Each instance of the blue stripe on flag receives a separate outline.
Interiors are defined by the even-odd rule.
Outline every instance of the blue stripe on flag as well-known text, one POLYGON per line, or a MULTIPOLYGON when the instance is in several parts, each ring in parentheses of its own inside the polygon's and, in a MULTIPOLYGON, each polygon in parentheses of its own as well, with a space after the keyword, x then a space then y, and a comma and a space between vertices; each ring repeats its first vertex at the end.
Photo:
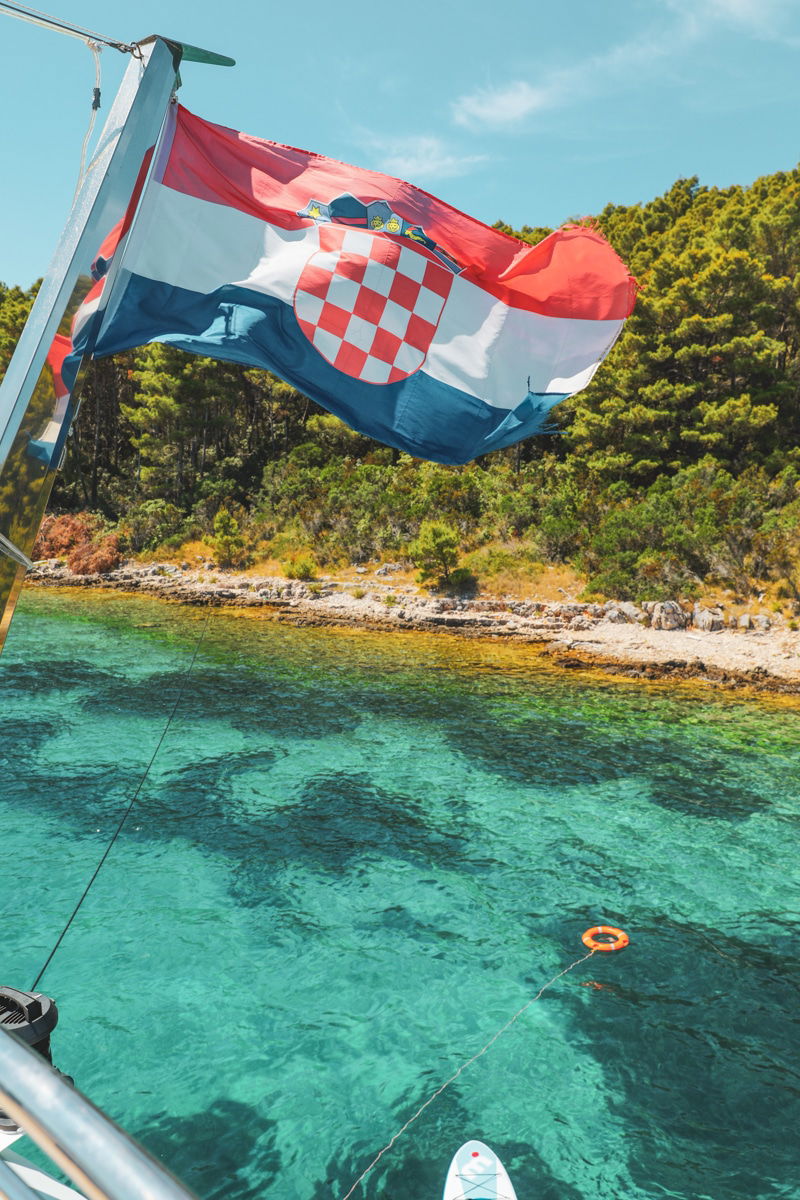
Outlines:
POLYGON ((292 307, 273 297, 229 284, 205 295, 128 274, 123 296, 109 325, 103 328, 94 351, 97 358, 157 340, 189 352, 269 370, 362 433, 417 457, 450 464, 460 463, 546 430, 550 408, 566 397, 562 394, 527 394, 513 411, 494 408, 474 396, 432 378, 422 369, 408 378, 386 386, 369 384, 339 372, 316 351, 301 330, 292 307))

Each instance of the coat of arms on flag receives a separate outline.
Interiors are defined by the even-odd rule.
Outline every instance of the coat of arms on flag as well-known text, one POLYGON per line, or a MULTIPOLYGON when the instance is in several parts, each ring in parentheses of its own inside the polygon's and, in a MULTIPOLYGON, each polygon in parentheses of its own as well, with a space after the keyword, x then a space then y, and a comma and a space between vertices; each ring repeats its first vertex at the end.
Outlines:
POLYGON ((294 309, 301 330, 319 353, 338 370, 363 382, 381 385, 405 379, 420 369, 435 335, 444 305, 450 292, 453 274, 421 246, 376 232, 327 223, 319 227, 319 250, 311 255, 298 280, 294 296, 294 309))

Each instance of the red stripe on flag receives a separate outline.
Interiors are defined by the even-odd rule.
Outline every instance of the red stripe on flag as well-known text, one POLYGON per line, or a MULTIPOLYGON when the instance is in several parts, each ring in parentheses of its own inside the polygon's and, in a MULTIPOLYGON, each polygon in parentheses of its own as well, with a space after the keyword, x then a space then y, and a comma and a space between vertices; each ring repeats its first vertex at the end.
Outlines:
MULTIPOLYGON (((559 230, 534 247, 481 223, 406 182, 382 174, 344 164, 313 153, 267 141, 201 120, 179 105, 173 143, 163 178, 164 185, 199 199, 235 209, 283 229, 300 229, 311 225, 311 219, 296 216, 313 199, 325 204, 348 192, 365 204, 382 200, 412 225, 417 225, 463 268, 463 277, 509 306, 549 316, 591 320, 622 320, 633 310, 637 285, 609 243, 597 231, 581 226, 559 230)), ((186 236, 201 237, 203 232, 192 229, 186 236)))

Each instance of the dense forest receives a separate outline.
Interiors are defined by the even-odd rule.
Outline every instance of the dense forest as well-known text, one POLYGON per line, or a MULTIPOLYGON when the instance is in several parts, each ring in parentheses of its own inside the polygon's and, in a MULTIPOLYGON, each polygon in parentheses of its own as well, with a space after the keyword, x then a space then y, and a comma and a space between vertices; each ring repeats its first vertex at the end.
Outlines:
MULTIPOLYGON (((230 563, 304 560, 326 570, 367 559, 412 557, 415 539, 434 522, 457 549, 458 581, 488 588, 511 573, 534 576, 543 564, 569 564, 586 582, 586 594, 638 599, 696 596, 711 587, 746 596, 764 590, 788 611, 800 612, 800 169, 759 179, 751 187, 707 188, 687 178, 647 205, 608 206, 595 221, 641 283, 640 299, 625 332, 589 387, 554 410, 553 432, 459 468, 413 460, 357 434, 267 373, 216 363, 156 344, 90 365, 83 388, 82 408, 50 509, 97 514, 92 528, 131 555, 203 539, 230 563)), ((4 370, 36 291, 0 285, 0 370, 4 370)), ((533 243, 550 231, 525 227, 521 232, 497 225, 533 243)))

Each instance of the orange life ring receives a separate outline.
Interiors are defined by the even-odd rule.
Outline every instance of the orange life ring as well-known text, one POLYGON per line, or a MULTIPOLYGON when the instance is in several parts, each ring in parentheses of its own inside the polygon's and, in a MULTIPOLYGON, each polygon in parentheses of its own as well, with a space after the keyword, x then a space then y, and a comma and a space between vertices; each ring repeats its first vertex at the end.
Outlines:
POLYGON ((600 925, 588 929, 582 936, 582 943, 593 951, 611 952, 623 949, 629 945, 630 939, 625 932, 615 927, 600 925), (597 934, 610 936, 614 940, 608 941, 599 941, 595 939, 597 934))

